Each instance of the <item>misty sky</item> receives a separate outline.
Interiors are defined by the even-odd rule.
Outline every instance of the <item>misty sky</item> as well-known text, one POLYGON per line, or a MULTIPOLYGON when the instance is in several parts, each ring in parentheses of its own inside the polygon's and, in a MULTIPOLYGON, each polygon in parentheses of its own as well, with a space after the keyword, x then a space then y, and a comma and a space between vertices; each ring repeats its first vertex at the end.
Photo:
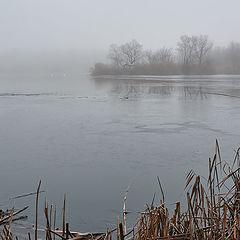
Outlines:
POLYGON ((220 45, 227 44, 230 40, 240 41, 240 33, 239 29, 240 23, 240 0, 0 0, 0 29, 1 33, 0 42, 0 50, 17 49, 17 50, 32 49, 87 49, 91 50, 96 49, 107 49, 111 43, 123 43, 132 39, 136 39, 143 44, 145 48, 157 48, 163 46, 174 47, 180 35, 185 34, 208 34, 215 44, 220 45))

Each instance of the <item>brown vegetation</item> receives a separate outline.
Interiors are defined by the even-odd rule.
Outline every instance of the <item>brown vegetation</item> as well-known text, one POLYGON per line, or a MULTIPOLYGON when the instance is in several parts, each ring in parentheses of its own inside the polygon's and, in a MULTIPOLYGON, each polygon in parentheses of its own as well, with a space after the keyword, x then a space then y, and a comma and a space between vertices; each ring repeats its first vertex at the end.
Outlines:
POLYGON ((216 151, 213 158, 209 160, 209 169, 208 178, 206 179, 198 175, 192 170, 188 174, 186 178, 186 187, 188 190, 186 195, 187 205, 186 210, 182 211, 180 202, 175 203, 175 209, 172 215, 166 205, 163 190, 159 180, 160 190, 162 194, 162 199, 160 205, 154 207, 153 203, 141 214, 136 228, 132 229, 132 239, 142 240, 153 239, 191 239, 195 240, 199 239, 203 240, 240 239, 240 169, 239 167, 240 161, 239 157, 240 147, 237 151, 232 166, 227 163, 222 161, 218 141, 216 141, 216 151))
POLYGON ((96 63, 94 67, 91 70, 91 74, 95 76, 102 75, 151 75, 178 75, 187 74, 191 75, 198 74, 196 75, 205 74, 240 74, 240 43, 235 43, 233 42, 226 47, 213 47, 213 44, 206 35, 192 36, 182 35, 175 49, 163 47, 155 51, 149 50, 143 50, 142 45, 135 40, 129 42, 121 45, 112 44, 109 49, 108 57, 111 63, 110 64, 96 63))
MULTIPOLYGON (((47 240, 58 239, 86 239, 111 240, 115 237, 118 240, 130 239, 137 240, 162 239, 175 240, 205 240, 240 239, 240 156, 240 147, 236 152, 235 157, 231 165, 221 159, 220 148, 216 139, 216 149, 213 158, 209 158, 208 164, 209 168, 208 177, 206 178, 199 176, 192 170, 186 175, 186 204, 182 206, 180 202, 175 202, 175 208, 172 214, 167 206, 163 188, 158 177, 159 186, 162 198, 159 205, 154 206, 154 198, 151 204, 145 211, 140 214, 138 222, 131 228, 127 228, 126 219, 126 203, 129 187, 124 195, 123 208, 123 224, 117 217, 117 228, 103 233, 88 233, 82 234, 78 232, 73 232, 69 230, 69 224, 65 222, 65 196, 62 213, 62 231, 57 231, 55 226, 56 218, 56 208, 55 210, 45 202, 45 206, 44 211, 46 219, 46 229, 38 229, 37 223, 38 213, 38 198, 40 191, 40 181, 37 192, 36 205, 35 240, 37 240, 37 235, 38 231, 45 231, 47 240)), ((17 212, 11 211, 7 218, 2 218, 0 222, 3 227, 0 233, 1 240, 13 240, 13 235, 11 229, 13 216, 27 209, 25 208, 17 212)), ((31 234, 29 233, 27 238, 31 239, 31 234)))

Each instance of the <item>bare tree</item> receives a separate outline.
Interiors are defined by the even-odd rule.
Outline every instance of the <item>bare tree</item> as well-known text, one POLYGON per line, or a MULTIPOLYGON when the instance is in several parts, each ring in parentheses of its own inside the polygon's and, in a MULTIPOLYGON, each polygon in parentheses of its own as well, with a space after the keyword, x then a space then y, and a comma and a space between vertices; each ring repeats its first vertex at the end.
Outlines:
POLYGON ((130 68, 140 61, 141 60, 143 56, 142 51, 142 45, 135 40, 133 40, 129 42, 119 46, 115 44, 111 45, 109 51, 109 55, 108 55, 114 65, 118 67, 124 67, 130 68))
POLYGON ((145 54, 146 59, 149 64, 155 64, 168 63, 173 62, 174 55, 173 53, 173 49, 164 47, 154 52, 150 50, 146 51, 145 54))
POLYGON ((123 61, 125 66, 130 67, 134 65, 139 62, 142 57, 142 45, 135 40, 130 41, 132 42, 126 43, 120 46, 121 53, 123 61))
POLYGON ((155 64, 156 60, 155 57, 155 53, 151 50, 146 50, 144 53, 144 58, 146 63, 149 64, 155 64))
POLYGON ((213 46, 213 44, 209 39, 207 35, 199 35, 201 36, 195 37, 196 39, 195 49, 194 50, 196 59, 199 65, 201 65, 206 57, 209 53, 213 46))
POLYGON ((169 63, 173 61, 173 55, 174 57, 173 50, 170 48, 162 47, 164 48, 162 48, 158 51, 157 52, 158 59, 163 63, 169 63))
POLYGON ((183 35, 178 43, 177 47, 178 55, 182 64, 182 69, 183 73, 187 74, 192 73, 196 73, 201 74, 202 72, 206 72, 209 68, 205 63, 203 66, 203 62, 206 60, 209 53, 213 46, 212 42, 209 39, 207 35, 193 36, 183 35))
POLYGON ((187 66, 193 64, 195 59, 194 52, 196 47, 197 41, 197 37, 195 36, 190 36, 184 35, 180 37, 180 40, 177 45, 177 50, 179 54, 180 59, 183 64, 183 65, 187 66))
POLYGON ((114 66, 118 68, 122 67, 124 63, 123 62, 121 50, 119 46, 115 44, 111 44, 113 45, 110 45, 108 57, 111 61, 114 66))

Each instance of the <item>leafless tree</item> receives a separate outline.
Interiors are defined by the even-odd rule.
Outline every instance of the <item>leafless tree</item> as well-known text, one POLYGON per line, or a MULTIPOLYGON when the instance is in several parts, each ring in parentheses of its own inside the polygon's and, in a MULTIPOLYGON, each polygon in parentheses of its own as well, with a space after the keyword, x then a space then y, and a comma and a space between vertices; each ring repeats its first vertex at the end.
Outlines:
POLYGON ((183 73, 187 74, 192 73, 196 73, 200 74, 207 71, 206 69, 208 68, 206 64, 203 65, 203 62, 206 60, 209 53, 213 46, 212 42, 209 39, 207 35, 194 36, 182 35, 177 45, 177 47, 178 55, 182 64, 182 69, 183 73))
POLYGON ((195 36, 190 36, 184 35, 180 37, 180 40, 177 45, 177 50, 179 54, 180 59, 183 65, 185 66, 190 65, 194 63, 195 57, 194 55, 197 42, 197 37, 195 36))
POLYGON ((124 61, 124 65, 130 67, 139 62, 142 57, 142 45, 135 40, 130 41, 132 42, 126 43, 120 46, 121 54, 122 54, 122 58, 124 61))
POLYGON ((146 50, 144 53, 144 61, 148 64, 153 64, 157 61, 155 59, 155 55, 153 51, 151 50, 146 50))
POLYGON ((111 44, 113 45, 110 45, 108 57, 111 61, 114 66, 115 67, 119 68, 123 66, 123 59, 122 59, 123 57, 119 46, 115 44, 111 44))
POLYGON ((174 55, 173 53, 173 49, 164 47, 154 52, 150 50, 145 52, 145 56, 147 63, 151 64, 155 64, 168 63, 173 62, 174 55))
POLYGON ((160 49, 157 53, 157 55, 160 57, 158 57, 162 63, 169 63, 173 61, 174 53, 173 55, 173 50, 170 48, 169 48, 164 47, 160 49))
POLYGON ((142 45, 135 40, 133 40, 129 42, 119 46, 114 44, 110 46, 109 53, 109 57, 112 61, 113 64, 118 67, 130 68, 140 61, 141 60, 143 56, 142 51, 142 45))
POLYGON ((213 46, 213 44, 209 39, 207 35, 201 35, 197 37, 195 37, 196 41, 194 50, 195 56, 196 59, 198 64, 201 65, 206 57, 209 53, 213 46))

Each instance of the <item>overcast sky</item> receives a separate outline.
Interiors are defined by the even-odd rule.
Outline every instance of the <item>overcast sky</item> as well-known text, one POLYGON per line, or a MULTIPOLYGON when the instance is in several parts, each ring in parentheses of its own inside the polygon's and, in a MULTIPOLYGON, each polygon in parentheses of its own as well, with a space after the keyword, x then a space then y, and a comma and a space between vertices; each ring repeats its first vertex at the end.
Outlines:
POLYGON ((180 35, 185 34, 208 34, 215 44, 222 45, 227 44, 230 40, 240 41, 240 0, 0 0, 0 50, 15 49, 85 49, 99 49, 106 50, 111 43, 123 43, 132 39, 136 39, 143 44, 145 48, 157 48, 164 45, 170 47, 174 47, 180 35))

